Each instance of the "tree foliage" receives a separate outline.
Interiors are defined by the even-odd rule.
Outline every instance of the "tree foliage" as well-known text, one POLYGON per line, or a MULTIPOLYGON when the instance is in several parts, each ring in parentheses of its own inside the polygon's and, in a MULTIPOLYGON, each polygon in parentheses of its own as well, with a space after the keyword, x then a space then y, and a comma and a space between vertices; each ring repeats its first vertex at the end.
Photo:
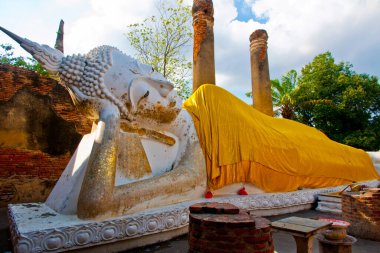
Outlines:
POLYGON ((44 69, 40 63, 39 63, 34 59, 30 57, 25 58, 21 56, 15 56, 14 53, 14 49, 12 45, 8 44, 0 44, 0 63, 3 64, 8 64, 27 69, 38 72, 42 75, 48 76, 48 72, 44 69))
POLYGON ((344 62, 336 63, 331 53, 327 52, 315 57, 313 61, 302 68, 301 73, 298 79, 298 86, 294 92, 293 97, 298 122, 299 121, 319 129, 332 139, 345 144, 368 150, 378 150, 380 147, 380 86, 377 78, 366 74, 358 74, 353 71, 350 63, 344 62))
POLYGON ((271 90, 273 105, 279 109, 275 110, 275 114, 280 114, 283 118, 292 119, 295 117, 294 101, 292 97, 294 91, 297 84, 297 73, 295 70, 291 70, 281 78, 281 82, 277 79, 271 81, 271 90))
POLYGON ((136 58, 145 64, 152 65, 155 70, 163 74, 165 78, 173 82, 180 95, 185 98, 191 94, 191 89, 189 88, 190 74, 192 67, 191 62, 186 59, 185 55, 186 47, 190 46, 192 38, 191 17, 191 7, 183 4, 183 0, 176 0, 176 4, 172 5, 165 1, 159 1, 157 5, 158 15, 147 18, 141 23, 137 23, 129 25, 126 35, 132 47, 137 51, 136 58))
MULTIPOLYGON (((295 115, 292 94, 294 91, 297 84, 297 73, 295 70, 291 70, 283 76, 281 77, 281 83, 279 79, 270 80, 271 84, 271 93, 273 104, 275 108, 274 113, 276 117, 280 116, 289 119, 293 119, 295 115)), ((252 92, 248 92, 244 94, 248 97, 252 97, 252 92)))
MULTIPOLYGON (((326 134, 327 136, 336 141, 344 144, 367 150, 380 150, 380 85, 377 77, 366 74, 358 74, 352 70, 352 65, 347 62, 336 63, 331 53, 327 52, 315 57, 311 63, 304 65, 299 76, 295 70, 290 71, 281 78, 281 82, 277 79, 271 80, 271 84, 273 105, 278 108, 278 112, 284 118, 293 119, 300 122, 317 128, 326 134)), ((249 92, 245 94, 250 97, 253 95, 249 92)))

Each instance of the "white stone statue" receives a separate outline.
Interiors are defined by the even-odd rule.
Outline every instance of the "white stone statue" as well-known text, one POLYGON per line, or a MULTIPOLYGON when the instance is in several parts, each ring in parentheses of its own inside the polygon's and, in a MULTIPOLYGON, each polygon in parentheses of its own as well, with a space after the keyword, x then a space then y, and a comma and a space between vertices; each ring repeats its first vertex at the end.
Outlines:
MULTIPOLYGON (((86 55, 65 56, 59 51, 48 46, 38 44, 22 38, 0 27, 0 29, 15 40, 36 59, 41 63, 52 76, 57 78, 70 94, 74 103, 82 114, 93 120, 94 124, 92 133, 85 135, 45 204, 61 214, 77 214, 80 219, 101 219, 133 213, 150 208, 162 206, 203 197, 207 189, 206 164, 192 119, 186 110, 182 110, 182 101, 171 83, 149 66, 140 63, 113 47, 104 46, 93 49, 86 55)), ((217 194, 235 194, 239 186, 229 185, 215 192, 217 194)), ((264 192, 253 185, 245 184, 249 193, 261 193, 264 192)))
POLYGON ((0 29, 15 40, 46 68, 48 72, 58 79, 63 86, 67 88, 74 103, 82 114, 94 121, 93 133, 85 136, 46 203, 59 213, 68 214, 77 213, 80 218, 98 218, 113 217, 146 209, 203 197, 206 190, 206 171, 203 155, 191 117, 186 111, 181 109, 182 102, 172 84, 150 66, 140 63, 113 47, 104 46, 93 49, 86 55, 65 56, 59 51, 48 46, 38 44, 22 38, 0 27, 0 29), (125 157, 125 150, 132 148, 124 146, 140 144, 135 140, 136 134, 140 136, 149 164, 141 173, 131 173, 138 178, 129 177, 122 165, 145 159, 143 155, 139 157, 125 157))

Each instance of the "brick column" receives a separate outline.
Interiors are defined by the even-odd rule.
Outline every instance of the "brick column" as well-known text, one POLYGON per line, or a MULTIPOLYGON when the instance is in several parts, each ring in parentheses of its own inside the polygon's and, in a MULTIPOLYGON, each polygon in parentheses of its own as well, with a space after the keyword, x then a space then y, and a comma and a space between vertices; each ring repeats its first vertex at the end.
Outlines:
POLYGON ((221 253, 225 252, 232 253, 243 253, 248 252, 253 253, 257 252, 264 253, 273 253, 274 249, 271 231, 270 222, 264 218, 251 216, 246 212, 241 211, 235 206, 231 204, 221 203, 199 203, 190 207, 189 238, 189 253, 217 252, 221 253))
POLYGON ((214 47, 214 41, 213 26, 214 22, 213 13, 213 4, 212 0, 194 0, 192 10, 193 22, 194 36, 193 59, 193 92, 199 87, 203 84, 215 84, 215 70, 214 47))
POLYGON ((268 36, 266 30, 257 30, 252 33, 249 39, 250 41, 250 52, 251 68, 252 90, 253 106, 258 110, 270 116, 273 116, 273 106, 272 102, 271 89, 267 51, 267 42, 268 36))

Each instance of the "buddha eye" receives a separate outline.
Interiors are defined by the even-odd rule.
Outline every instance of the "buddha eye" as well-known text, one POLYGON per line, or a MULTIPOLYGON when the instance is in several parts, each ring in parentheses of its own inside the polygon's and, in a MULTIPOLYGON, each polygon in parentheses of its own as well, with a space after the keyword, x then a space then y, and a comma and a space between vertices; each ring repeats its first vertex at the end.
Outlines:
POLYGON ((145 98, 149 96, 149 91, 147 91, 142 98, 145 98))
POLYGON ((141 73, 137 70, 132 68, 128 69, 134 74, 138 74, 137 75, 141 73))

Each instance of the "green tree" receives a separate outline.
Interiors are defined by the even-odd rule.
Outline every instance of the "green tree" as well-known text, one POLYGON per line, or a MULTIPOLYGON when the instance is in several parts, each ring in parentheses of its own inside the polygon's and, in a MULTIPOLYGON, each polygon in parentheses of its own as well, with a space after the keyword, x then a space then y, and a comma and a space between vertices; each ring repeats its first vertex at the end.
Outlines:
MULTIPOLYGON (((297 84, 297 73, 295 70, 291 70, 281 78, 281 82, 277 79, 271 80, 271 94, 274 108, 278 108, 274 112, 276 116, 281 116, 288 119, 293 119, 295 115, 292 94, 297 84)), ((252 97, 252 92, 247 92, 246 95, 248 97, 252 97)))
POLYGON ((128 26, 129 31, 126 34, 127 39, 129 40, 131 45, 138 53, 134 56, 143 63, 152 65, 155 70, 163 74, 165 78, 174 83, 177 90, 182 97, 186 98, 191 94, 191 90, 189 86, 190 80, 190 74, 192 67, 191 62, 186 59, 185 55, 186 47, 190 46, 192 39, 191 12, 190 6, 184 5, 183 0, 176 0, 176 4, 172 5, 165 1, 159 1, 157 5, 158 15, 149 17, 141 23, 132 24, 128 26))
POLYGON ((273 105, 278 108, 275 112, 285 118, 289 119, 293 119, 295 115, 294 108, 294 102, 292 96, 297 84, 297 73, 295 70, 291 70, 281 78, 281 82, 277 79, 271 81, 271 90, 273 105))
POLYGON ((21 56, 15 56, 14 53, 14 49, 12 45, 8 44, 0 44, 0 64, 8 64, 38 72, 42 75, 48 76, 48 72, 43 68, 41 64, 31 57, 25 58, 21 56))
POLYGON ((380 147, 380 86, 377 77, 364 74, 358 74, 353 71, 350 63, 344 62, 336 63, 331 53, 327 52, 315 57, 313 61, 302 68, 301 73, 298 79, 298 86, 292 95, 298 121, 315 127, 321 130, 332 139, 345 144, 368 150, 378 150, 380 147))

